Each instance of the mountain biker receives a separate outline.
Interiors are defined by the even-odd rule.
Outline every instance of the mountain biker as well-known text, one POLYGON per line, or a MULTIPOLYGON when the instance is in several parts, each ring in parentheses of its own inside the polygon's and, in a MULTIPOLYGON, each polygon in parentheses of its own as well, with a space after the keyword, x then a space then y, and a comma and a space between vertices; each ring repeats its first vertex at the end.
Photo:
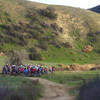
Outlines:
POLYGON ((27 68, 25 68, 25 74, 27 77, 29 73, 27 68))
POLYGON ((7 66, 3 66, 2 74, 3 72, 3 74, 7 74, 6 67, 7 66))

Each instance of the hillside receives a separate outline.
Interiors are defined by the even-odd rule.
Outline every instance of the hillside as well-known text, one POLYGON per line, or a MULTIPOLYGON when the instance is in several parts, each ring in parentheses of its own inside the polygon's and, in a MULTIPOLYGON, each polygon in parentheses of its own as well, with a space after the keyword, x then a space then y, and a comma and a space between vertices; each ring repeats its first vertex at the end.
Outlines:
POLYGON ((90 9, 89 10, 99 13, 100 13, 100 5, 97 6, 90 9))
POLYGON ((31 60, 42 60, 46 62, 51 62, 72 63, 93 63, 98 61, 99 63, 100 43, 100 38, 99 40, 100 32, 100 28, 99 30, 100 24, 100 15, 96 13, 86 10, 77 8, 62 6, 58 6, 42 4, 23 0, 0 0, 0 52, 3 52, 7 54, 11 51, 14 50, 22 51, 25 55, 28 55, 31 60))

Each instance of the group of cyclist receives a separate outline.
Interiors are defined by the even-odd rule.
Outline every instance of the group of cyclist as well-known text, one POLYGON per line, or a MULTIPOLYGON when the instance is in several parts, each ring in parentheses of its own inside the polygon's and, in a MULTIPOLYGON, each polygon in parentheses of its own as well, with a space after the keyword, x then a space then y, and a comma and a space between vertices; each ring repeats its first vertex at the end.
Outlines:
POLYGON ((22 65, 18 65, 20 66, 14 65, 6 64, 8 65, 4 65, 2 70, 2 74, 6 74, 15 75, 20 75, 33 76, 40 76, 44 74, 47 74, 51 72, 52 74, 55 70, 55 67, 51 66, 53 67, 49 67, 46 65, 39 64, 38 66, 38 64, 32 65, 33 64, 29 65, 30 64, 26 65, 28 64, 22 65))

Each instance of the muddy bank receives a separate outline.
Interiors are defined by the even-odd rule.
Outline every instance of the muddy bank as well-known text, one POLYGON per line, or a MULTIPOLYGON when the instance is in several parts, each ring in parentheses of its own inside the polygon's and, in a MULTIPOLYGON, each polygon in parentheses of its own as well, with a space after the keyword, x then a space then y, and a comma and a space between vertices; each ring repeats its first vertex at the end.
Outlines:
POLYGON ((83 71, 96 70, 100 70, 100 64, 83 64, 85 65, 75 64, 70 65, 62 64, 57 65, 60 67, 56 68, 56 71, 62 71, 66 70, 73 71, 83 71))

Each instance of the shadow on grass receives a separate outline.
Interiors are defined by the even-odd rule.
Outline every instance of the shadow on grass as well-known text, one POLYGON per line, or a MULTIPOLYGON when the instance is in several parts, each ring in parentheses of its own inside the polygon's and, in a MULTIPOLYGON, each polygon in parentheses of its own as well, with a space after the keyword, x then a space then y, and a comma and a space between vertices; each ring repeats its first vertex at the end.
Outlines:
POLYGON ((85 84, 80 88, 79 99, 80 100, 100 100, 100 78, 98 79, 94 79, 96 80, 90 81, 90 82, 85 84))

